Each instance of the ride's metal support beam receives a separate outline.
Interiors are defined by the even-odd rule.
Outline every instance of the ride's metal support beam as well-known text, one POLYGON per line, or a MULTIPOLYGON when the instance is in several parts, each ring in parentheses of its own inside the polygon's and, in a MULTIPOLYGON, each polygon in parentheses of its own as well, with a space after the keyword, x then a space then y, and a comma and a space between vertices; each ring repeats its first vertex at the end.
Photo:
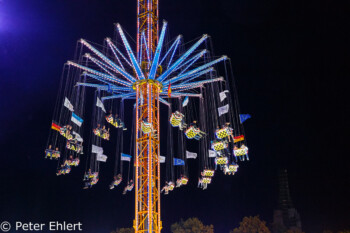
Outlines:
POLYGON ((143 57, 139 60, 143 61, 147 61, 146 54, 146 48, 148 48, 150 54, 150 58, 149 60, 153 61, 153 56, 156 49, 156 45, 158 44, 158 33, 159 29, 158 20, 159 16, 158 7, 158 0, 138 0, 137 3, 137 53, 135 54, 140 54, 139 51, 141 49, 140 45, 141 37, 141 33, 144 32, 146 39, 146 44, 143 48, 142 55, 143 57))
POLYGON ((175 85, 171 87, 173 89, 171 90, 184 89, 191 89, 199 87, 205 84, 219 81, 223 81, 225 79, 222 77, 220 77, 218 78, 206 80, 195 82, 188 83, 184 84, 175 85))
POLYGON ((172 65, 161 75, 159 77, 157 80, 160 82, 161 82, 169 76, 187 57, 191 55, 194 50, 198 48, 198 46, 208 38, 208 35, 204 34, 201 39, 198 41, 185 53, 172 65))
POLYGON ((129 87, 133 85, 130 83, 119 79, 114 76, 108 75, 90 68, 87 67, 76 63, 68 60, 67 65, 70 65, 85 71, 87 72, 89 72, 85 75, 90 75, 88 73, 96 75, 97 76, 102 79, 112 82, 120 84, 129 87))
POLYGON ((164 56, 160 63, 161 65, 171 51, 173 50, 173 52, 170 61, 169 59, 168 68, 171 63, 172 59, 172 58, 179 44, 182 37, 182 35, 179 35, 173 43, 169 49, 164 56))
POLYGON ((137 75, 138 79, 145 79, 143 72, 142 72, 140 67, 134 54, 130 46, 120 25, 121 24, 117 24, 117 28, 120 35, 123 41, 123 43, 125 47, 131 61, 132 61, 133 67, 137 75))
POLYGON ((225 60, 229 58, 227 56, 223 56, 219 58, 203 65, 196 68, 184 74, 175 77, 170 80, 164 82, 163 84, 164 86, 169 84, 169 82, 177 82, 179 80, 184 80, 186 78, 191 76, 197 72, 198 72, 211 66, 215 64, 225 60))
POLYGON ((76 85, 79 86, 91 87, 96 88, 100 90, 107 91, 132 91, 132 88, 120 87, 113 85, 105 85, 89 83, 85 83, 77 82, 76 85))
POLYGON ((155 77, 158 66, 158 63, 160 58, 160 54, 162 50, 163 44, 164 39, 167 26, 167 22, 165 21, 163 21, 163 27, 160 36, 158 44, 155 52, 154 57, 150 70, 149 77, 147 78, 152 79, 156 78, 155 77))
POLYGON ((114 95, 103 97, 100 99, 103 101, 111 99, 121 98, 125 98, 124 99, 135 95, 135 93, 129 93, 125 94, 114 95))
POLYGON ((115 70, 128 80, 131 82, 133 82, 137 81, 135 78, 126 72, 125 71, 125 70, 117 65, 103 54, 91 45, 86 41, 82 39, 79 41, 93 52, 105 62, 107 63, 114 68, 115 68, 115 70))
POLYGON ((160 128, 159 121, 159 104, 160 100, 159 96, 161 84, 154 82, 147 81, 145 82, 136 83, 136 129, 135 158, 135 213, 134 228, 136 233, 160 233, 161 227, 162 229, 160 218, 160 163, 159 158, 160 154, 159 133, 160 128), (151 132, 145 132, 143 123, 150 123, 151 132))

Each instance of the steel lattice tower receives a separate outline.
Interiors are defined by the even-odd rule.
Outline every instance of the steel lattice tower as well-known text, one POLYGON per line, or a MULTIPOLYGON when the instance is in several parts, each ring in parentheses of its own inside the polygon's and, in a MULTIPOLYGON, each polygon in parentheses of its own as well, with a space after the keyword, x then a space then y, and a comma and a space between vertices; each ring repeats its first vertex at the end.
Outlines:
MULTIPOLYGON (((162 89, 162 85, 157 81, 146 78, 135 83, 133 87, 136 91, 136 132, 135 155, 135 213, 134 228, 136 233, 142 232, 157 233, 161 231, 162 226, 160 218, 160 187, 159 134, 159 94, 162 89), (141 130, 141 125, 144 120, 151 123, 153 127, 153 132, 146 134, 141 130)), ((138 58, 141 62, 141 69, 147 78, 150 71, 150 64, 146 61, 152 60, 158 41, 158 0, 138 0, 137 15, 137 52, 138 58), (142 42, 142 33, 146 41, 142 42), (147 46, 140 46, 143 42, 147 46), (148 55, 150 59, 146 59, 148 55)))

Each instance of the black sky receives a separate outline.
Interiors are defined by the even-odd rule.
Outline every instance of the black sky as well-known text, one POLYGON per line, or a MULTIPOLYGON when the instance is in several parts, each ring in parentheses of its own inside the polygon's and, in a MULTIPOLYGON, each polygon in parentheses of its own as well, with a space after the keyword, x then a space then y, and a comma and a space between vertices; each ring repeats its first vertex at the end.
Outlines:
MULTIPOLYGON (((190 41, 205 33, 212 36, 216 55, 227 54, 231 59, 240 101, 241 111, 254 116, 244 124, 249 143, 251 161, 241 165, 239 172, 233 177, 218 175, 206 192, 196 188, 196 177, 192 177, 191 184, 162 197, 162 218, 165 228, 163 232, 169 232, 170 224, 182 218, 197 216, 207 224, 214 224, 217 233, 226 232, 235 227, 244 216, 259 215, 269 223, 272 219, 273 209, 277 207, 277 179, 278 169, 288 168, 292 199, 301 216, 305 232, 320 232, 324 229, 338 230, 350 227, 350 172, 348 160, 349 130, 348 118, 349 106, 348 102, 349 56, 349 16, 345 7, 320 1, 240 0, 188 0, 160 1, 160 19, 168 20, 171 37, 183 34, 185 41, 190 41)), ((63 64, 74 56, 76 41, 81 38, 100 43, 107 36, 113 37, 113 23, 118 22, 134 37, 136 29, 136 0, 1 0, 0 5, 0 173, 0 220, 43 222, 50 220, 83 221, 84 232, 109 232, 117 227, 131 227, 134 208, 133 195, 122 196, 120 192, 107 190, 110 181, 111 165, 106 165, 102 172, 99 183, 91 190, 82 190, 83 167, 73 170, 69 176, 59 177, 55 175, 56 164, 43 159, 45 147, 63 64)))

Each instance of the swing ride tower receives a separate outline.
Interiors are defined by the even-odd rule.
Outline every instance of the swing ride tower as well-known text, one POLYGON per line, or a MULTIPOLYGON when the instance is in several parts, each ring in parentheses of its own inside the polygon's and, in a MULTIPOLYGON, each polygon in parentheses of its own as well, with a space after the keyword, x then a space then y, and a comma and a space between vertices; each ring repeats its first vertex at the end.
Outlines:
POLYGON ((159 94, 162 89, 161 83, 148 77, 150 73, 156 73, 162 68, 152 67, 149 61, 153 59, 158 41, 158 0, 138 0, 137 7, 137 55, 141 65, 141 71, 146 78, 134 83, 133 88, 136 92, 136 118, 135 167, 135 217, 133 225, 136 233, 141 233, 145 232, 152 233, 159 233, 162 227, 160 217, 160 163, 159 158, 160 154, 159 131, 159 94), (142 122, 146 121, 152 125, 152 132, 147 134, 142 131, 142 122))
POLYGON ((79 165, 80 158, 83 154, 83 141, 86 146, 86 167, 84 175, 84 189, 92 188, 99 180, 100 163, 106 163, 107 158, 103 151, 104 144, 113 142, 115 138, 110 139, 110 126, 117 135, 114 175, 110 190, 121 184, 124 162, 134 166, 132 179, 128 179, 123 194, 135 189, 135 217, 133 224, 136 233, 160 233, 162 228, 160 216, 160 195, 162 191, 166 194, 174 189, 187 184, 187 159, 197 159, 197 153, 187 151, 185 140, 199 141, 201 149, 199 161, 201 170, 199 184, 204 190, 210 183, 217 166, 227 175, 232 175, 238 170, 237 159, 244 162, 244 156, 248 157, 248 149, 243 143, 244 139, 243 122, 239 115, 238 100, 235 93, 230 94, 229 82, 234 76, 228 72, 227 67, 232 71, 228 56, 213 57, 208 47, 209 36, 205 33, 189 47, 185 48, 181 34, 171 40, 165 37, 168 24, 165 20, 159 29, 158 0, 137 0, 137 28, 136 49, 131 47, 120 23, 115 25, 116 35, 114 39, 107 37, 102 45, 93 44, 85 39, 79 39, 80 57, 66 62, 59 97, 55 109, 45 157, 58 160, 58 175, 70 174, 71 168, 79 165), (135 101, 131 137, 135 147, 130 146, 130 155, 123 154, 123 131, 127 129, 124 123, 124 100, 135 101), (160 156, 160 103, 168 107, 167 119, 168 123, 168 130, 162 131, 162 135, 168 134, 167 156, 160 156), (86 88, 96 89, 90 128, 84 120, 84 109, 87 93, 86 88), (178 139, 177 158, 173 157, 172 126, 177 128, 178 139), (161 190, 160 177, 160 163, 165 163, 167 171, 163 177, 165 184, 161 190), (196 105, 189 102, 189 98, 199 98, 200 115, 196 114, 196 105), (86 144, 82 137, 84 127, 90 131, 90 138, 86 144), (177 166, 177 178, 175 182, 173 166, 177 166), (119 106, 120 118, 113 110, 119 106), (219 75, 220 68, 224 72, 224 76, 219 75), (171 99, 176 99, 172 104, 171 99), (105 106, 109 111, 108 116, 105 106))

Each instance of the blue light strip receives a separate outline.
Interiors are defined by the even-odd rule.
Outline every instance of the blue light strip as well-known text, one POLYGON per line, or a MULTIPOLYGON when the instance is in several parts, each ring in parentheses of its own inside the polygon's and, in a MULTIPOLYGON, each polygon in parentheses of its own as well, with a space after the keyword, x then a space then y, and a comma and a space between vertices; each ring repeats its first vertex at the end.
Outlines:
POLYGON ((160 102, 170 107, 170 103, 164 99, 160 97, 159 98, 159 102, 160 102))
POLYGON ((122 29, 120 25, 121 24, 117 24, 117 27, 120 35, 123 41, 125 47, 130 59, 132 62, 134 70, 135 70, 138 77, 138 79, 145 79, 145 78, 137 61, 126 38, 122 29))
POLYGON ((186 80, 183 81, 182 84, 188 83, 188 82, 193 80, 209 72, 215 71, 214 70, 214 68, 212 67, 209 68, 203 71, 197 73, 196 72, 194 76, 192 76, 186 80))
MULTIPOLYGON (((179 44, 180 40, 182 37, 182 35, 179 35, 175 41, 173 43, 169 49, 166 53, 163 58, 159 64, 161 65, 162 63, 168 55, 173 48, 174 47, 175 47, 174 51, 176 50, 179 44)), ((169 62, 168 67, 170 63, 171 62, 169 62)))
POLYGON ((200 44, 208 38, 208 35, 203 35, 203 37, 197 42, 184 54, 168 69, 161 75, 159 76, 157 80, 160 82, 161 82, 169 76, 177 67, 178 66, 195 50, 200 44))
MULTIPOLYGON (((186 78, 186 77, 180 77, 180 78, 179 80, 177 76, 175 76, 175 77, 163 83, 175 83, 179 81, 182 81, 182 83, 185 83, 189 81, 184 79, 186 78)), ((215 69, 212 67, 210 68, 209 68, 203 71, 199 72, 193 74, 188 77, 187 78, 188 78, 192 79, 194 75, 195 76, 198 77, 210 71, 212 71, 215 69)), ((163 89, 164 91, 164 88, 163 89)))
MULTIPOLYGON (((224 60, 228 59, 228 57, 227 56, 223 56, 213 61, 198 67, 180 76, 176 77, 173 78, 171 82, 175 82, 181 79, 183 79, 192 75, 196 73, 213 65, 224 60)), ((163 86, 167 85, 170 82, 168 81, 167 81, 163 83, 163 86)))
POLYGON ((150 56, 149 49, 147 44, 146 39, 144 32, 144 30, 141 35, 141 40, 143 40, 144 45, 146 49, 146 53, 148 62, 150 62, 150 56))
POLYGON ((150 73, 148 78, 150 79, 154 79, 156 74, 156 72, 158 65, 159 60, 161 51, 162 49, 164 38, 167 26, 167 22, 165 21, 163 21, 163 25, 162 30, 160 35, 158 44, 155 52, 153 61, 151 66, 150 73))
POLYGON ((184 63, 179 67, 175 70, 177 70, 181 68, 186 65, 187 65, 185 69, 181 70, 181 72, 177 75, 180 76, 182 74, 190 67, 200 58, 207 52, 207 50, 203 50, 203 51, 199 53, 184 63), (189 65, 186 64, 190 63, 189 64, 189 65))
POLYGON ((176 85, 172 86, 172 90, 188 88, 196 88, 202 86, 204 84, 210 83, 218 81, 222 81, 224 80, 223 77, 218 77, 220 78, 206 80, 195 82, 194 82, 183 84, 176 85))
POLYGON ((85 40, 81 39, 80 42, 83 44, 93 52, 104 61, 110 65, 114 68, 122 75, 128 80, 131 82, 136 82, 137 80, 132 76, 126 72, 120 67, 113 62, 99 51, 87 42, 85 40))
POLYGON ((83 83, 77 82, 76 85, 80 86, 91 87, 99 89, 105 91, 111 90, 114 91, 120 91, 129 92, 133 90, 132 88, 120 87, 111 84, 111 85, 94 84, 92 83, 83 83))
POLYGON ((114 76, 111 76, 100 72, 92 69, 85 66, 80 65, 71 61, 68 61, 67 64, 70 65, 74 66, 85 71, 90 72, 88 73, 94 74, 105 80, 112 82, 115 82, 125 86, 131 87, 132 85, 133 84, 119 79, 114 76))
POLYGON ((91 55, 89 54, 85 54, 84 56, 91 60, 94 63, 102 69, 107 73, 112 76, 113 76, 115 75, 111 72, 109 71, 111 70, 115 71, 115 69, 104 63, 100 61, 95 58, 91 57, 91 55))
POLYGON ((134 67, 132 65, 128 60, 121 52, 116 46, 116 45, 113 44, 112 41, 108 41, 107 39, 108 44, 115 54, 117 51, 125 61, 130 67, 134 67))
POLYGON ((110 96, 102 97, 101 100, 104 101, 106 100, 120 98, 124 98, 124 99, 128 97, 132 97, 131 96, 136 94, 134 93, 128 93, 126 94, 112 95, 110 96))
MULTIPOLYGON (((192 93, 175 92, 174 92, 170 95, 172 95, 172 97, 186 97, 184 96, 193 97, 202 97, 202 94, 192 93)), ((167 97, 167 95, 165 94, 163 95, 167 97)))
POLYGON ((112 45, 112 43, 110 38, 106 38, 107 43, 110 48, 112 51, 119 64, 124 71, 125 69, 120 60, 118 56, 118 55, 115 50, 112 46, 111 43, 112 45))

